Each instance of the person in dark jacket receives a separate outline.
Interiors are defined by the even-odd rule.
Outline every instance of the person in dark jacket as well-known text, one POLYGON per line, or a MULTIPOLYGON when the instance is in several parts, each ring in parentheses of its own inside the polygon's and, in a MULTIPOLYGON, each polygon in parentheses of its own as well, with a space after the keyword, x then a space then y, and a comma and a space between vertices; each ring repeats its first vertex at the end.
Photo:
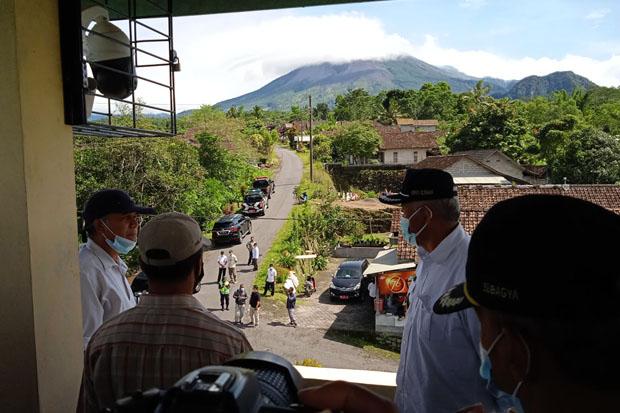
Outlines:
POLYGON ((250 317, 251 321, 250 322, 254 327, 258 327, 259 323, 259 319, 260 317, 259 313, 261 305, 260 295, 258 291, 258 286, 254 284, 250 299, 250 317))
POLYGON ((289 325, 292 325, 293 327, 297 327, 297 323, 295 318, 295 314, 296 297, 294 289, 292 287, 288 289, 286 306, 289 314, 290 321, 289 325))
POLYGON ((233 297, 235 301, 235 324, 241 324, 245 313, 246 301, 248 297, 247 293, 244 288, 244 284, 240 284, 239 288, 234 292, 233 297))

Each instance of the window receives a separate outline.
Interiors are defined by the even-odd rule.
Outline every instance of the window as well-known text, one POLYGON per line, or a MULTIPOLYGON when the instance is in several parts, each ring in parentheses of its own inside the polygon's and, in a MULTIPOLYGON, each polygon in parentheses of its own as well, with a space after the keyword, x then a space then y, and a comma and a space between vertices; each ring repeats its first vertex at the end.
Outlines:
POLYGON ((398 163, 398 152, 393 152, 393 163, 398 163))
POLYGON ((416 151, 415 150, 413 154, 414 162, 415 163, 419 162, 418 161, 418 152, 416 151))

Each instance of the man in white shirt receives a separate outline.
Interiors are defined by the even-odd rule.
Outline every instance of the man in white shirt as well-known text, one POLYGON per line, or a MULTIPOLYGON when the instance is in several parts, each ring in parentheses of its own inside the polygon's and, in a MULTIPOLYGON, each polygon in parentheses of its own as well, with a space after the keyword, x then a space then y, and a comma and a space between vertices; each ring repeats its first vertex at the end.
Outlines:
POLYGON ((232 249, 231 249, 227 258, 228 265, 228 269, 230 281, 232 284, 236 283, 237 277, 236 271, 236 267, 238 260, 232 249))
POLYGON ((84 205, 83 215, 84 227, 88 237, 87 242, 81 246, 79 252, 81 293, 83 324, 83 343, 85 348, 94 332, 100 327, 102 323, 122 312, 135 306, 136 304, 131 288, 126 278, 127 266, 120 256, 129 252, 135 247, 141 220, 140 214, 155 214, 154 208, 137 206, 125 191, 113 189, 104 189, 93 194, 84 205))
POLYGON ((434 169, 407 169, 400 193, 380 195, 381 202, 389 204, 402 204, 400 231, 405 242, 415 245, 422 264, 417 268, 417 280, 410 296, 411 308, 405 324, 401 346, 401 356, 396 381, 395 401, 401 413, 423 412, 452 413, 480 401, 488 411, 497 411, 497 402, 478 373, 480 364, 478 345, 480 338, 480 324, 474 311, 470 309, 462 312, 440 317, 433 313, 433 305, 448 288, 465 280, 465 267, 470 237, 459 223, 459 206, 456 189, 451 175, 445 171, 434 169))
POLYGON ((254 271, 258 270, 258 260, 260 256, 260 251, 257 243, 256 242, 253 244, 252 255, 252 262, 254 271))
POLYGON ((223 250, 222 250, 218 259, 218 264, 219 268, 218 273, 218 278, 217 283, 219 284, 221 280, 225 278, 226 274, 226 270, 228 263, 228 259, 225 254, 223 250))
POLYGON ((267 275, 263 295, 267 296, 267 291, 270 290, 271 292, 271 296, 275 295, 274 294, 275 288, 275 281, 277 274, 277 272, 272 263, 271 262, 267 271, 267 275))
POLYGON ((374 301, 376 297, 376 286, 374 277, 370 277, 370 280, 367 288, 368 290, 368 295, 370 299, 371 305, 375 306, 374 305, 374 301))

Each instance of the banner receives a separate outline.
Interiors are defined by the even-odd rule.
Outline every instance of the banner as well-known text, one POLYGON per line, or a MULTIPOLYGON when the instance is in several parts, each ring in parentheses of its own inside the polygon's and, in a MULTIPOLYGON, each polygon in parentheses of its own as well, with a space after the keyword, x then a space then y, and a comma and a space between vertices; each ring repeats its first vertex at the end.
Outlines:
POLYGON ((376 277, 377 281, 378 292, 380 296, 386 296, 390 294, 405 294, 408 292, 409 282, 409 277, 415 276, 415 270, 407 270, 405 271, 397 271, 384 273, 376 277))

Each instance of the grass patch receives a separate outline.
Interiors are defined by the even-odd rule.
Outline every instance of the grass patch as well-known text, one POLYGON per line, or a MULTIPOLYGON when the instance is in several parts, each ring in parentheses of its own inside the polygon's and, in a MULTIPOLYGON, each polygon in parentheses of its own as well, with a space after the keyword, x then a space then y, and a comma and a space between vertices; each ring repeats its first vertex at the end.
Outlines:
POLYGON ((354 346, 360 348, 369 353, 386 359, 395 360, 400 360, 400 353, 392 349, 387 345, 379 341, 374 335, 366 333, 358 332, 328 331, 328 330, 325 337, 329 339, 354 346))

